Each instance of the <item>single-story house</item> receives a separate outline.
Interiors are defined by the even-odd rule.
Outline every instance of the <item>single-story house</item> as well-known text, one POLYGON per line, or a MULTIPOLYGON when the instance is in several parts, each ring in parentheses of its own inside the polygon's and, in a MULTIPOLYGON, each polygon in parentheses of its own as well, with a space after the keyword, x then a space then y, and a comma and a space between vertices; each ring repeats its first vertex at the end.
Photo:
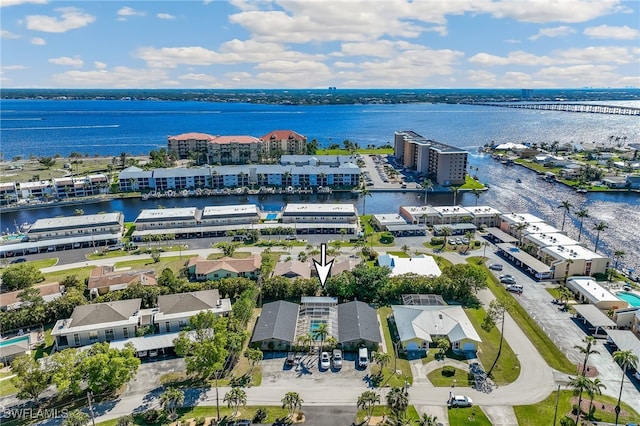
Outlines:
POLYGON ((385 266, 390 268, 391 272, 390 276, 396 276, 410 273, 422 276, 431 276, 436 277, 441 275, 441 271, 434 258, 430 256, 420 255, 416 257, 406 258, 401 258, 397 256, 386 254, 378 256, 378 263, 380 267, 385 266))
POLYGON ((217 280, 223 278, 238 277, 257 278, 261 267, 261 255, 252 255, 248 257, 239 259, 228 257, 216 260, 208 260, 199 256, 190 258, 187 267, 188 273, 198 281, 217 280))
MULTIPOLYGON (((22 306, 22 302, 19 296, 23 290, 19 290, 15 291, 0 294, 0 310, 5 311, 18 309, 22 306)), ((49 302, 61 296, 62 296, 62 290, 58 282, 51 283, 34 286, 34 288, 38 289, 40 295, 45 302, 49 302)))
POLYGON ((435 339, 443 337, 449 340, 453 350, 475 351, 481 339, 461 306, 415 305, 392 305, 394 319, 403 349, 410 351, 415 350, 427 350, 429 346, 435 339))
POLYGON ((102 295, 112 291, 125 289, 132 284, 139 283, 143 285, 156 285, 157 281, 155 277, 155 272, 153 269, 145 270, 135 270, 117 271, 114 266, 103 265, 95 268, 91 271, 88 281, 88 288, 92 296, 102 295))
POLYGON ((292 279, 299 278, 305 278, 307 279, 311 277, 311 266, 309 262, 303 262, 296 260, 293 260, 285 262, 278 262, 275 266, 273 276, 281 276, 292 279))

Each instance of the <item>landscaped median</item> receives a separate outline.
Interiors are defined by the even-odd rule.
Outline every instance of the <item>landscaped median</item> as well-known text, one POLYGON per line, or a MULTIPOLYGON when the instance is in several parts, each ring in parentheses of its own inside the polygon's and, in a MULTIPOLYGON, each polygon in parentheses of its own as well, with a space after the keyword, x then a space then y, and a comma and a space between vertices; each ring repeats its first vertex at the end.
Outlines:
MULTIPOLYGON (((555 369, 568 374, 576 374, 576 367, 557 347, 550 338, 535 321, 528 315, 526 311, 520 304, 515 302, 510 313, 511 316, 532 343, 538 350, 549 366, 555 369)), ((499 282, 497 278, 487 270, 487 283, 488 287, 496 297, 513 297, 499 282)), ((486 269, 484 265, 484 258, 480 257, 468 257, 467 262, 478 265, 486 269)))

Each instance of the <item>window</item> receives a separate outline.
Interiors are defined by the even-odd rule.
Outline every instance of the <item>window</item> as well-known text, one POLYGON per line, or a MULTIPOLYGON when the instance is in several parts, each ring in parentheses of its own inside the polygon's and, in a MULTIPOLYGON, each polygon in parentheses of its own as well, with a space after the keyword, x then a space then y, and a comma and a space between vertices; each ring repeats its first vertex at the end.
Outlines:
POLYGON ((91 331, 90 330, 89 335, 90 342, 94 342, 98 340, 98 332, 96 331, 91 331))
POLYGON ((180 319, 179 322, 179 326, 181 329, 186 327, 188 325, 188 321, 185 319, 180 319))
POLYGON ((129 337, 128 328, 124 327, 126 328, 123 328, 123 336, 126 340, 129 337))
POLYGON ((75 333, 77 334, 74 334, 74 345, 76 346, 80 346, 80 341, 79 334, 75 333))
POLYGON ((107 329, 109 330, 105 330, 105 337, 106 341, 110 341, 114 340, 114 330, 112 329, 107 329))
POLYGON ((170 322, 166 321, 168 322, 165 322, 165 332, 169 332, 171 331, 171 327, 170 322))

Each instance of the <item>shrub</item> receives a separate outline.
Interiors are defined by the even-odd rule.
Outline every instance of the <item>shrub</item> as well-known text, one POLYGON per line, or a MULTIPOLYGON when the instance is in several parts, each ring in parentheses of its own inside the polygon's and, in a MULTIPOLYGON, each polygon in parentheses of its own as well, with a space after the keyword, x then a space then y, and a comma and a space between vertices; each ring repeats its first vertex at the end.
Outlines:
POLYGON ((430 245, 434 246, 441 245, 444 243, 444 238, 437 237, 433 237, 430 241, 430 245))
POLYGON ((607 275, 603 273, 595 273, 594 275, 593 273, 593 278, 597 281, 603 281, 607 280, 607 275))
POLYGON ((197 418, 195 423, 196 425, 197 426, 204 426, 205 424, 205 419, 204 417, 200 417, 198 418, 197 418))
POLYGON ((116 426, 130 426, 134 425, 134 420, 132 415, 129 415, 125 416, 118 418, 116 426))
POLYGON ((442 371, 442 375, 446 377, 451 377, 455 375, 455 368, 451 366, 445 366, 442 371))
POLYGON ((161 411, 157 409, 149 409, 143 413, 143 417, 144 421, 148 424, 155 424, 160 423, 160 420, 162 416, 162 411, 161 411))
POLYGON ((394 239, 394 237, 391 233, 387 232, 385 232, 381 234, 380 238, 380 242, 383 244, 389 244, 393 243, 394 239))
POLYGON ((267 417, 267 412, 266 410, 262 408, 258 408, 254 415, 253 419, 252 420, 253 423, 262 423, 267 417))

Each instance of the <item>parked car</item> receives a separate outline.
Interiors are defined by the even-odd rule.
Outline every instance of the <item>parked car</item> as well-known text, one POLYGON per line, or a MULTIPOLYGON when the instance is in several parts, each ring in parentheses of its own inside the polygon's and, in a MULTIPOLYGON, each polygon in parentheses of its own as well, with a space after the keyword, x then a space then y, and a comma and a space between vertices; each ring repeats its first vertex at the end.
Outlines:
POLYGON ((294 365, 295 363, 295 355, 293 352, 289 352, 287 355, 286 362, 285 360, 286 365, 290 367, 294 365))
POLYGON ((340 349, 334 349, 332 355, 332 367, 335 369, 341 369, 343 361, 342 352, 340 349))
POLYGON ((330 367, 330 356, 328 352, 322 352, 320 356, 320 368, 324 370, 329 369, 330 367))
POLYGON ((519 284, 510 284, 506 286, 506 290, 510 292, 518 293, 522 293, 523 291, 523 286, 519 284))
POLYGON ((634 377, 638 380, 640 380, 640 371, 636 371, 633 375, 633 377, 634 377))
POLYGON ((9 263, 14 264, 26 262, 26 259, 24 258, 18 258, 14 259, 9 263))
POLYGON ((362 368, 366 368, 368 364, 369 359, 368 358, 368 349, 365 347, 359 349, 358 356, 358 366, 362 368))
POLYGON ((489 267, 489 269, 498 271, 502 271, 503 269, 503 265, 501 264, 490 264, 489 267))
POLYGON ((462 395, 456 395, 450 394, 450 396, 448 402, 448 406, 451 407, 469 407, 473 405, 472 399, 466 396, 462 395))
POLYGON ((516 284, 516 278, 510 275, 500 275, 500 277, 499 278, 501 283, 506 284, 516 284))
POLYGON ((240 420, 231 421, 233 422, 229 423, 230 426, 250 426, 252 425, 252 421, 248 419, 238 419, 240 420))

